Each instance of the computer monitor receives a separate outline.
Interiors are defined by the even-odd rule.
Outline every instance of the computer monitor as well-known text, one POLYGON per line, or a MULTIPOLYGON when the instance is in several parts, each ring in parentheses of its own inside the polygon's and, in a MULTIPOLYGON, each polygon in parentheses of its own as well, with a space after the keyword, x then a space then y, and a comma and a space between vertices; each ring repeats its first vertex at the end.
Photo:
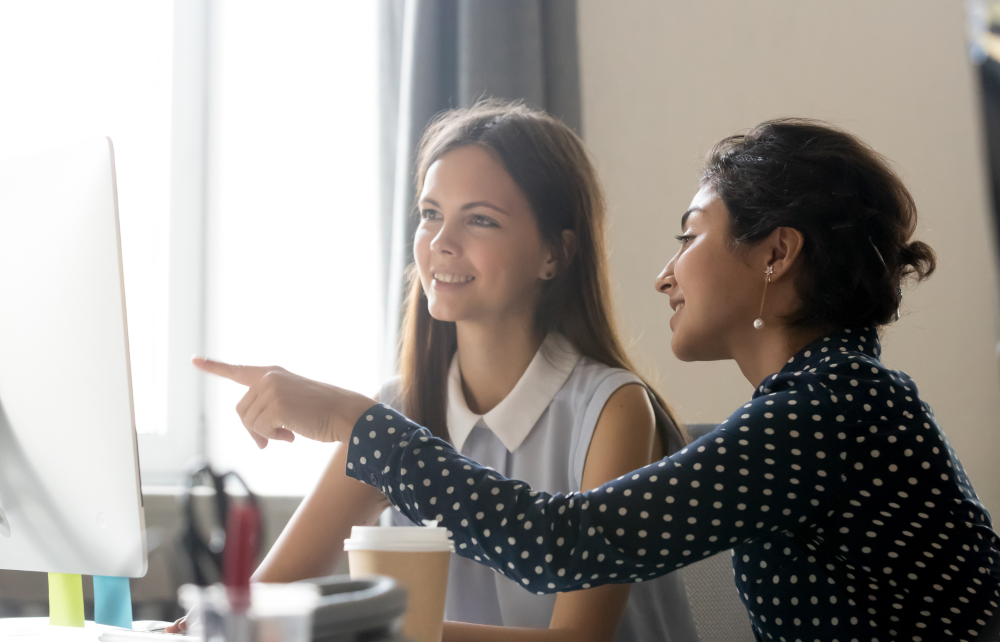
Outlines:
POLYGON ((124 577, 143 577, 147 567, 145 531, 132 396, 113 149, 110 139, 101 138, 0 164, 0 529, 0 569, 124 577))

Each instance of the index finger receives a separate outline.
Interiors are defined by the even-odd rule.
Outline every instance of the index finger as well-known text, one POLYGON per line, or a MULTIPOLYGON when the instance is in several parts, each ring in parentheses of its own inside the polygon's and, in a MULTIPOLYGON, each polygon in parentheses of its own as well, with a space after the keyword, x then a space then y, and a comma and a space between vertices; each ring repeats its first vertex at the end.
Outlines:
POLYGON ((258 382, 271 368, 256 366, 235 365, 194 356, 191 361, 196 367, 206 372, 229 379, 245 386, 251 386, 258 382))

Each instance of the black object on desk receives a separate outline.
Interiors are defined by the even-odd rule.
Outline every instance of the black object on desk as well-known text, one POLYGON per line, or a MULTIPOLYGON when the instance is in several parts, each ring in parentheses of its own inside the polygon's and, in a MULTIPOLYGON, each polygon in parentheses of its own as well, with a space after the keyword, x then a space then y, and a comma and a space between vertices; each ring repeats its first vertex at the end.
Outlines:
POLYGON ((353 580, 346 574, 305 581, 320 586, 321 600, 314 614, 313 632, 312 637, 313 642, 405 642, 401 635, 402 620, 406 607, 407 593, 393 578, 377 576, 353 580))
MULTIPOLYGON (((207 465, 201 465, 191 471, 188 477, 183 507, 184 529, 182 535, 182 543, 191 563, 196 585, 208 586, 217 578, 221 578, 223 567, 223 552, 225 545, 231 498, 226 494, 226 481, 233 478, 244 490, 246 494, 245 500, 259 516, 260 510, 256 496, 251 492, 242 478, 236 472, 216 473, 207 465), (214 489, 214 519, 206 524, 200 524, 192 497, 194 488, 205 485, 214 489)), ((255 540, 259 543, 262 539, 259 532, 255 540)), ((258 519, 258 528, 262 528, 258 519)))

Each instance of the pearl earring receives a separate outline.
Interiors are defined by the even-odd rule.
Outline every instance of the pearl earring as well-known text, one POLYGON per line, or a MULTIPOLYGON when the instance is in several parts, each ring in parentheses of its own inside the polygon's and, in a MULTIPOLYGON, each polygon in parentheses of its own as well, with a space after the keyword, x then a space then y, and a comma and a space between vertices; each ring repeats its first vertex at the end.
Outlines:
POLYGON ((760 309, 758 316, 753 323, 753 327, 758 330, 764 327, 764 323, 762 315, 767 286, 771 280, 771 276, 773 273, 773 266, 768 265, 765 270, 765 282, 760 309))

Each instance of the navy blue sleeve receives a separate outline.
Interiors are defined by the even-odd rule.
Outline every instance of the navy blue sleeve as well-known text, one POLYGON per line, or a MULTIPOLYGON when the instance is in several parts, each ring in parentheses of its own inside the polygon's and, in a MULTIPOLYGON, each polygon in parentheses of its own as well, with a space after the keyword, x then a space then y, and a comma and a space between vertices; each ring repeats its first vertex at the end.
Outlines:
POLYGON ((387 407, 377 404, 357 422, 351 438, 347 474, 380 489, 398 509, 415 522, 434 519, 451 531, 458 554, 486 564, 535 592, 569 591, 609 583, 636 582, 656 577, 754 539, 814 522, 824 502, 838 494, 848 468, 846 434, 829 428, 837 425, 836 397, 809 372, 781 373, 771 376, 748 403, 722 423, 719 428, 670 457, 581 494, 551 495, 531 489, 526 483, 509 479, 458 454, 451 446, 387 407))

